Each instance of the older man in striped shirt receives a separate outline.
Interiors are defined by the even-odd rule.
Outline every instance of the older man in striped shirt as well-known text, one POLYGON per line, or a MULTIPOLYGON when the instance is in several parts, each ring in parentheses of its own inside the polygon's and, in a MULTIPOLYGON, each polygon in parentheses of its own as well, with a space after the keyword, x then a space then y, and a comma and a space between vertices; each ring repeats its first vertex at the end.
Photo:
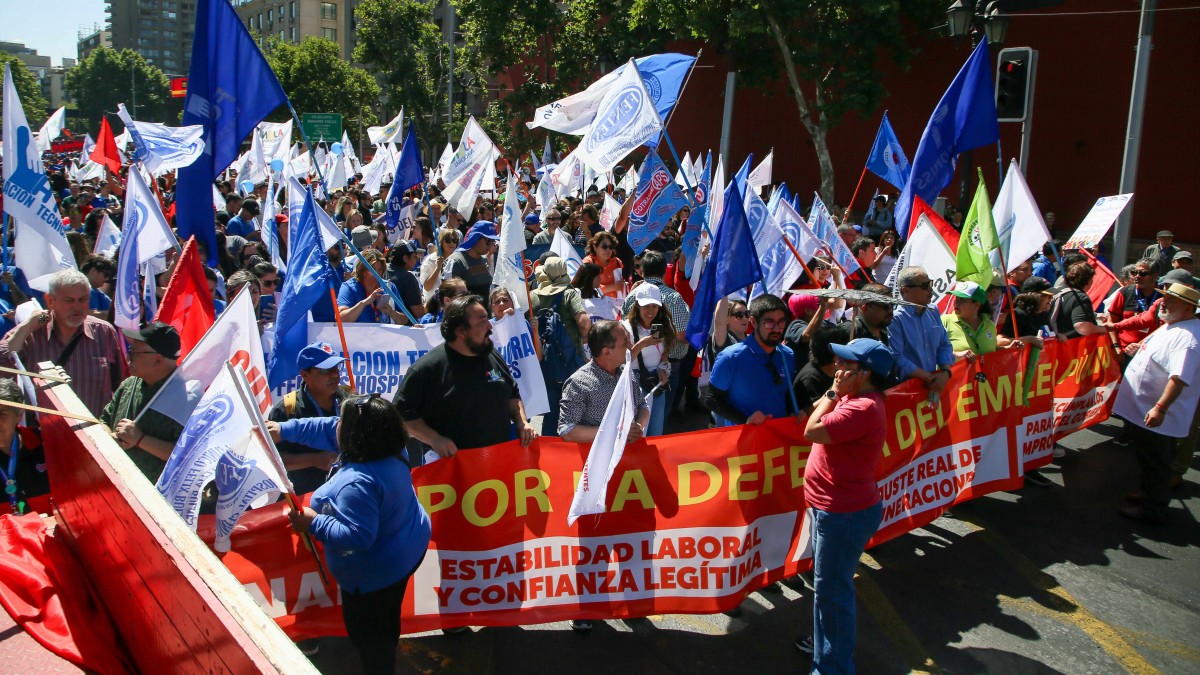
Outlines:
POLYGON ((115 329, 111 324, 89 315, 90 283, 83 273, 73 269, 59 272, 52 277, 45 297, 47 309, 36 312, 0 340, 0 365, 15 367, 15 355, 29 368, 36 369, 41 362, 50 361, 63 368, 72 380, 72 388, 92 413, 98 417, 111 399, 116 388, 129 374, 127 360, 115 329))

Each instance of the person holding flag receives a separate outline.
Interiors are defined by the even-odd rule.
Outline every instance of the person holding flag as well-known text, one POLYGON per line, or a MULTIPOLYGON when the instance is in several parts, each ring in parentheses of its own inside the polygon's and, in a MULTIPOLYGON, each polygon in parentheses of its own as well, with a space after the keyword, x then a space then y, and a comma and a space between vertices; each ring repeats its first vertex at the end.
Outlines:
POLYGON ((181 343, 179 333, 172 326, 156 321, 139 330, 126 329, 122 331, 129 342, 129 362, 131 374, 120 385, 98 419, 112 431, 112 436, 150 481, 157 481, 183 430, 183 424, 155 410, 142 411, 175 371, 181 343))

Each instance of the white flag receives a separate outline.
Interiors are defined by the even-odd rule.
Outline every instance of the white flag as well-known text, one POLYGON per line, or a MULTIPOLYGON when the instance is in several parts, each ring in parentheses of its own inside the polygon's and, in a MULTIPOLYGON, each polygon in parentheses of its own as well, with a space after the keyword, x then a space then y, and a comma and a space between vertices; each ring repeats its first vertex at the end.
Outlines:
POLYGON ((746 181, 757 191, 761 193, 762 188, 772 183, 773 163, 773 148, 759 165, 752 170, 746 181))
POLYGON ((536 198, 538 206, 541 209, 543 222, 547 210, 555 205, 556 201, 556 196, 554 187, 549 175, 544 175, 540 181, 537 190, 536 198))
POLYGON ((437 167, 439 174, 443 174, 454 154, 454 150, 450 142, 447 142, 446 146, 438 160, 437 167))
MULTIPOLYGON (((525 123, 529 129, 541 127, 559 132, 580 135, 584 133, 593 121, 607 92, 619 76, 621 70, 614 70, 596 81, 585 90, 538 108, 534 115, 534 121, 525 123)), ((543 155, 543 164, 549 163, 543 155)))
POLYGON ((517 196, 517 183, 515 175, 510 172, 507 184, 506 196, 503 205, 503 219, 500 233, 499 248, 496 258, 493 286, 507 288, 519 315, 530 307, 526 296, 527 291, 522 262, 522 253, 526 247, 520 208, 517 196))
MULTIPOLYGON (((146 305, 141 282, 147 263, 164 251, 175 246, 176 241, 167 224, 159 206, 139 171, 130 171, 128 176, 122 235, 123 248, 118 259, 117 279, 115 284, 114 323, 119 328, 136 329, 140 327, 146 305)), ((152 291, 154 283, 153 274, 156 268, 150 268, 146 285, 152 291)))
POLYGON ((3 206, 5 212, 17 221, 15 256, 16 265, 23 270, 31 287, 43 292, 47 291, 50 277, 61 270, 75 268, 74 257, 65 237, 66 230, 61 217, 34 138, 29 126, 11 76, 10 66, 6 63, 4 76, 3 119, 3 136, 6 148, 3 158, 4 197, 3 206))
POLYGON ((275 159, 287 162, 290 158, 291 141, 294 121, 290 119, 286 121, 278 123, 262 122, 257 125, 257 134, 260 141, 264 163, 269 166, 270 162, 275 159))
POLYGON ((582 264, 582 260, 569 237, 565 234, 564 228, 559 227, 554 233, 550 250, 562 258, 566 263, 568 274, 573 278, 582 264))
POLYGON ((282 258, 277 224, 275 218, 278 206, 278 195, 271 176, 268 181, 267 198, 262 210, 261 237, 263 242, 269 250, 271 258, 271 263, 281 270, 285 269, 285 264, 282 258))
POLYGON ((185 426, 155 487, 186 523, 195 530, 203 489, 211 481, 215 482, 218 493, 215 549, 228 552, 230 535, 240 516, 253 505, 267 503, 292 489, 277 453, 265 434, 261 416, 252 406, 252 395, 234 367, 226 362, 185 426))
POLYGON ((445 188, 443 194, 450 206, 466 219, 473 210, 487 170, 486 164, 494 161, 495 146, 488 135, 472 116, 468 119, 457 150, 449 161, 444 173, 445 188))
POLYGON ((46 152, 51 150, 51 143, 60 136, 65 125, 65 115, 66 109, 65 106, 55 111, 46 121, 41 128, 37 136, 39 152, 46 152))
POLYGON ((384 148, 380 148, 375 154, 371 161, 362 167, 363 184, 365 189, 372 195, 379 194, 386 176, 394 175, 395 167, 391 153, 384 148))
POLYGON ((189 419, 201 394, 206 391, 215 380, 226 362, 230 362, 242 370, 251 384, 259 410, 265 413, 271 405, 270 391, 266 385, 266 368, 263 349, 253 305, 248 287, 243 287, 192 350, 187 355, 145 408, 155 410, 183 424, 189 419))
POLYGON ((343 148, 343 156, 349 163, 352 168, 351 175, 356 174, 361 172, 362 166, 346 131, 344 131, 341 143, 343 148))
POLYGON ((97 235, 93 253, 99 255, 107 257, 114 257, 120 245, 122 236, 121 231, 107 214, 103 218, 102 223, 97 235))
POLYGON ((368 127, 367 131, 369 141, 376 146, 391 142, 399 142, 403 140, 405 133, 403 123, 404 111, 403 106, 397 116, 384 126, 378 126, 368 127))
POLYGON ((215 210, 220 210, 225 208, 225 199, 215 184, 212 186, 213 204, 215 210))
POLYGON ((687 151, 681 161, 681 165, 677 171, 675 177, 676 184, 685 189, 689 183, 693 188, 696 184, 695 177, 691 174, 692 170, 690 151, 687 151))
POLYGON ((634 149, 657 138, 663 129, 654 101, 646 90, 644 83, 634 61, 630 59, 617 81, 613 83, 601 103, 591 127, 575 151, 581 161, 599 172, 608 171, 621 159, 634 149))
MULTIPOLYGON (((323 209, 319 208, 315 211, 324 250, 330 249, 342 241, 343 237, 342 233, 336 222, 323 209)), ((287 184, 289 227, 294 228, 299 221, 307 190, 294 178, 289 178, 287 184)), ((294 237, 289 237, 289 241, 294 241, 294 237)))
POLYGON ((181 127, 169 127, 161 124, 137 122, 133 120, 123 104, 118 104, 118 113, 130 134, 135 148, 134 160, 143 162, 148 171, 154 176, 162 175, 179 168, 190 166, 203 154, 204 145, 203 136, 204 128, 201 124, 181 127))
POLYGON ((567 519, 568 526, 572 525, 580 516, 604 513, 606 505, 607 488, 615 469, 622 458, 630 427, 635 418, 637 408, 633 384, 630 357, 627 352, 625 366, 618 380, 590 449, 570 507, 567 519))
POLYGON ((603 206, 600 212, 599 224, 607 231, 611 231, 613 226, 618 218, 621 206, 611 195, 605 192, 603 198, 603 206))
MULTIPOLYGON (((924 213, 910 232, 910 237, 893 269, 892 276, 905 266, 919 266, 925 270, 932 284, 933 295, 930 304, 936 304, 950 289, 955 281, 957 268, 955 252, 951 249, 937 228, 924 213)), ((890 283, 895 297, 899 297, 899 287, 893 279, 890 283)))
POLYGON ((83 143, 80 157, 85 158, 90 157, 91 153, 94 149, 96 144, 90 134, 86 134, 83 143))
MULTIPOLYGON (((993 206, 993 216, 1001 246, 1005 253, 1006 272, 1010 272, 1040 251, 1051 238, 1040 211, 1017 163, 1013 160, 1010 164, 1005 180, 993 206)), ((993 268, 1001 268, 999 250, 994 250, 990 253, 993 268)))
POLYGON ((551 171, 545 175, 549 177, 554 189, 556 198, 560 199, 583 194, 583 167, 577 154, 574 150, 551 171))
POLYGON ((550 408, 543 376, 534 344, 530 324, 519 313, 500 318, 494 323, 491 338, 497 350, 513 374, 525 409, 526 416, 530 418, 547 413, 550 408))

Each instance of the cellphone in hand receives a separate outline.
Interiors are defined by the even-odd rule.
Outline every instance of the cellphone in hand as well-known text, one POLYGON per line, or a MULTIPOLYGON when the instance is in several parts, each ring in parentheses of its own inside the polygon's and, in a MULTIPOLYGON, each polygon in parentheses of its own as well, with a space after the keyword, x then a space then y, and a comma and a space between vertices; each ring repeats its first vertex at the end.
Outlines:
POLYGON ((663 339, 662 329, 662 325, 653 325, 650 329, 650 334, 653 338, 658 339, 663 339))
POLYGON ((275 304, 275 298, 273 294, 264 294, 260 296, 259 305, 260 317, 267 307, 273 307, 275 304))

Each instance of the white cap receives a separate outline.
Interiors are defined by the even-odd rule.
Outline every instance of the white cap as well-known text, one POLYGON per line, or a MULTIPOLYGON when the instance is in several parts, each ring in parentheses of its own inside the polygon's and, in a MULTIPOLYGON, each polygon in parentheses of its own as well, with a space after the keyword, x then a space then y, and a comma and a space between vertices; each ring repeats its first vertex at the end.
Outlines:
POLYGON ((656 285, 649 283, 641 283, 634 292, 633 296, 639 306, 657 305, 662 306, 662 297, 660 289, 656 285))

